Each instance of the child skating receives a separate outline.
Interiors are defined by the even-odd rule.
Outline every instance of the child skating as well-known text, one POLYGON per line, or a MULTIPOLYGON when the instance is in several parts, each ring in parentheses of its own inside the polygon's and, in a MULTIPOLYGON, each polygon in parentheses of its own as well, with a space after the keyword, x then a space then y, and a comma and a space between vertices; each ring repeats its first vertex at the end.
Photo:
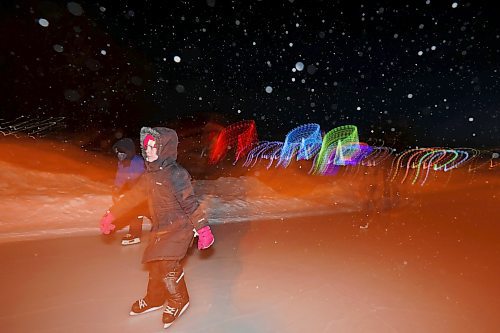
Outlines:
POLYGON ((180 262, 185 255, 193 239, 195 230, 198 237, 198 249, 206 249, 214 243, 214 238, 203 210, 195 196, 191 182, 191 177, 187 171, 176 162, 178 139, 176 132, 172 129, 161 127, 150 128, 142 127, 140 135, 142 146, 142 153, 146 161, 146 171, 138 180, 136 184, 119 199, 108 211, 100 221, 100 228, 103 234, 109 234, 115 227, 112 221, 122 216, 131 208, 146 201, 149 207, 152 223, 151 237, 143 255, 142 262, 147 266, 149 273, 146 295, 132 304, 130 315, 137 315, 160 309, 165 306, 163 313, 163 322, 166 329, 189 307, 189 296, 186 286, 184 272, 180 262))

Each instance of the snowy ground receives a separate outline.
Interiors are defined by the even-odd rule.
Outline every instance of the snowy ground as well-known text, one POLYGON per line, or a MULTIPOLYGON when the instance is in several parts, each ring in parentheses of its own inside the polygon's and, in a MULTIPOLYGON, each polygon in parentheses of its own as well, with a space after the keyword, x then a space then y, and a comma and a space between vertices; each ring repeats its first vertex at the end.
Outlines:
MULTIPOLYGON (((499 277, 500 229, 498 214, 500 177, 497 169, 482 170, 472 173, 463 168, 450 173, 433 175, 424 187, 384 183, 376 168, 356 168, 328 177, 311 177, 303 169, 279 170, 252 170, 239 176, 196 181, 197 192, 210 203, 209 215, 216 237, 215 247, 205 252, 192 249, 185 261, 186 279, 191 297, 191 307, 169 330, 177 332, 399 332, 495 332, 500 325, 499 277), (381 194, 387 184, 393 193, 387 202, 381 194)), ((99 235, 97 225, 100 216, 110 203, 110 180, 114 164, 75 150, 37 143, 36 151, 4 142, 0 147, 0 240, 0 260, 3 269, 0 275, 0 326, 3 332, 138 332, 162 332, 161 311, 133 318, 128 316, 129 305, 144 294, 147 274, 139 262, 146 243, 125 248, 118 244, 123 231, 110 237, 99 235)))

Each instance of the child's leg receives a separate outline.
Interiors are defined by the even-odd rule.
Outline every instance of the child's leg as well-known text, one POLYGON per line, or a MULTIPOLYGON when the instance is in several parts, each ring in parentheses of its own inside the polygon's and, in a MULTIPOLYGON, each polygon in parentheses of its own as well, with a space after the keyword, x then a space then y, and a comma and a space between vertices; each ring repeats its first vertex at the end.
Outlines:
POLYGON ((128 217, 129 231, 122 239, 122 245, 130 245, 140 243, 140 239, 142 235, 143 213, 144 215, 143 209, 136 208, 127 215, 128 217))
POLYGON ((147 264, 149 275, 148 279, 147 296, 156 303, 164 303, 168 295, 164 280, 165 276, 163 265, 163 261, 159 260, 158 261, 154 261, 147 264))
POLYGON ((189 297, 184 277, 184 272, 182 267, 178 261, 164 261, 164 268, 166 273, 165 282, 168 293, 168 299, 163 314, 163 322, 165 328, 169 327, 177 317, 179 317, 186 309, 189 305, 189 297))
POLYGON ((136 216, 136 217, 131 219, 129 230, 129 233, 133 236, 137 237, 141 237, 142 233, 142 229, 143 217, 141 216, 136 216))
POLYGON ((163 261, 165 276, 165 282, 167 290, 169 294, 168 299, 178 302, 187 302, 189 299, 189 297, 184 277, 184 272, 181 264, 177 261, 168 261, 163 261))
POLYGON ((161 308, 167 299, 168 293, 165 283, 165 275, 162 261, 154 261, 147 264, 149 275, 147 288, 147 292, 145 297, 136 301, 132 306, 130 315, 135 315, 149 312, 161 308))

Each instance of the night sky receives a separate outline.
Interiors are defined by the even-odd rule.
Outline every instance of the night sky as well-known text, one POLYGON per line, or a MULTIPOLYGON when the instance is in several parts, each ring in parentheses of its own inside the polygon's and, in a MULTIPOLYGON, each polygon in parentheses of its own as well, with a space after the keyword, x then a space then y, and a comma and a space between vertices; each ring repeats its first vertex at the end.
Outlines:
POLYGON ((287 132, 304 123, 318 123, 325 132, 342 125, 357 125, 361 141, 392 146, 498 147, 500 142, 500 35, 499 12, 493 8, 494 1, 419 0, 415 1, 328 1, 300 0, 222 1, 218 0, 170 1, 36 1, 2 2, 0 6, 0 117, 4 123, 22 116, 26 119, 45 119, 49 117, 64 117, 64 131, 68 133, 135 133, 142 125, 199 126, 210 120, 226 125, 242 120, 255 120, 260 140, 283 140, 287 132))

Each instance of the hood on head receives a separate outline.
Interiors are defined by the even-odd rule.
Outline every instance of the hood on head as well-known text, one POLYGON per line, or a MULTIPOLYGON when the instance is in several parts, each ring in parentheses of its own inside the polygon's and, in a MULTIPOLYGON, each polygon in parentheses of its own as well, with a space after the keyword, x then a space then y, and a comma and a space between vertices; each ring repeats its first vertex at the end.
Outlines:
POLYGON ((118 151, 126 154, 127 156, 126 158, 131 160, 135 155, 136 153, 136 148, 134 143, 132 139, 128 138, 122 138, 113 145, 112 148, 113 153, 115 153, 118 151))
POLYGON ((147 159, 145 148, 142 143, 144 142, 145 137, 149 134, 155 138, 158 151, 157 152, 158 156, 159 156, 158 160, 160 164, 163 164, 165 161, 170 162, 176 161, 177 157, 178 138, 177 133, 173 129, 162 127, 142 127, 140 133, 141 152, 145 160, 147 159))

